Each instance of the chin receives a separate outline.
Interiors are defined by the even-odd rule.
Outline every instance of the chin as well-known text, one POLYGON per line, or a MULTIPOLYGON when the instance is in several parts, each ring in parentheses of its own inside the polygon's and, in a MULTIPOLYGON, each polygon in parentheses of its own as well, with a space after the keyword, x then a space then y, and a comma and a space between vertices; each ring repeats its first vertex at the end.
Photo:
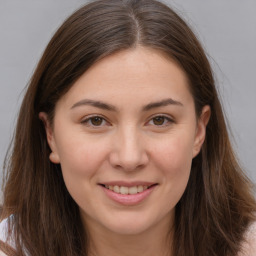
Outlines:
POLYGON ((157 218, 153 218, 144 214, 140 216, 136 215, 137 216, 128 215, 130 216, 124 216, 118 215, 120 216, 113 216, 113 221, 111 221, 105 222, 105 228, 106 228, 114 233, 121 235, 138 235, 148 231, 150 229, 156 226, 159 221, 157 218))
POLYGON ((108 226, 107 228, 114 233, 120 235, 138 235, 145 232, 149 229, 149 226, 145 224, 139 224, 123 223, 119 223, 116 225, 108 226))

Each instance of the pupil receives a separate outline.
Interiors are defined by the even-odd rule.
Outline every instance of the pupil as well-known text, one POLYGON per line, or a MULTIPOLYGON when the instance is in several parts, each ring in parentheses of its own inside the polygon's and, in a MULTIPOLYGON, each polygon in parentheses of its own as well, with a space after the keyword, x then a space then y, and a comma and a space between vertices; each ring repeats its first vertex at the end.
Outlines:
POLYGON ((163 118, 165 117, 155 117, 153 120, 154 124, 157 125, 162 125, 163 124, 165 119, 163 118))
POLYGON ((93 125, 98 126, 102 124, 102 118, 100 117, 93 117, 91 121, 93 125))

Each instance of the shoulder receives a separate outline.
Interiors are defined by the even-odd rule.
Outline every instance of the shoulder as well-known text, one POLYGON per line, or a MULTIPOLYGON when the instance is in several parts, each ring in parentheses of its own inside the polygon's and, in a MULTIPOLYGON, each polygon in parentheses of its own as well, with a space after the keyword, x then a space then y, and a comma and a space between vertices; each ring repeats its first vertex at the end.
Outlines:
MULTIPOLYGON (((7 240, 7 220, 3 220, 0 224, 0 245, 1 244, 0 248, 1 248, 2 248, 2 244, 1 243, 4 242, 7 240)), ((6 256, 6 255, 2 250, 2 249, 0 249, 0 255, 1 256, 6 256)))
POLYGON ((0 221, 0 240, 4 242, 8 241, 7 240, 8 226, 8 219, 4 219, 1 223, 0 221))
MULTIPOLYGON (((0 256, 15 255, 17 255, 16 248, 16 246, 14 236, 14 230, 12 230, 15 224, 14 223, 14 215, 12 215, 7 218, 1 221, 0 224, 0 256), (9 233, 9 229, 12 229, 10 231, 9 233)), ((29 256, 30 255, 26 249, 27 248, 23 248, 23 255, 29 256)))
POLYGON ((244 243, 243 241, 241 248, 241 252, 237 255, 240 256, 255 256, 256 254, 256 222, 255 222, 253 223, 252 223, 245 234, 244 239, 244 243))
POLYGON ((10 222, 12 221, 12 217, 10 215, 10 217, 5 219, 0 222, 0 244, 1 244, 0 248, 1 248, 0 252, 0 256, 4 256, 7 255, 3 252, 7 251, 4 249, 7 249, 9 251, 13 251, 15 249, 15 245, 14 240, 12 236, 12 235, 8 237, 9 223, 10 222))

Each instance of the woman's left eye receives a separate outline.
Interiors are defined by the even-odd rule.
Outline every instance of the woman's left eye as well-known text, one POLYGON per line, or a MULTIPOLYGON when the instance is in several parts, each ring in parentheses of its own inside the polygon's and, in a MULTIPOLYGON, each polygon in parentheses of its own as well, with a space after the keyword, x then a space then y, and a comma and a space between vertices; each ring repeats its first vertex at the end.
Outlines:
POLYGON ((107 123, 107 122, 103 117, 99 116, 93 116, 88 118, 87 118, 81 122, 83 123, 81 124, 84 124, 88 126, 97 127, 105 126, 107 123))
POLYGON ((169 124, 174 122, 170 117, 159 115, 160 116, 156 116, 151 119, 148 123, 149 125, 160 126, 165 126, 169 124))

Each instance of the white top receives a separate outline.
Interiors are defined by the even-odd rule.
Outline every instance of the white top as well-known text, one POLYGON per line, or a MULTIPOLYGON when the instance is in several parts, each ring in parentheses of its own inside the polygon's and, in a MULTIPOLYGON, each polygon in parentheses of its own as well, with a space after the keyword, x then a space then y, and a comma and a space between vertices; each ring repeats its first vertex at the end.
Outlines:
POLYGON ((7 229, 6 231, 7 227, 7 219, 4 219, 0 224, 0 240, 5 241, 6 239, 6 237, 7 233, 6 235, 7 229))
MULTIPOLYGON (((243 242, 242 247, 242 251, 236 256, 256 256, 256 222, 254 222, 249 228, 245 235, 245 242, 243 242)), ((0 240, 7 243, 8 244, 13 248, 15 249, 15 246, 14 241, 10 240, 7 241, 7 234, 8 228, 7 219, 4 219, 0 224, 0 240)), ((7 255, 0 251, 0 256, 7 256, 7 255)))
MULTIPOLYGON (((6 243, 11 246, 11 247, 15 249, 15 244, 13 240, 11 239, 7 240, 8 225, 7 220, 9 219, 4 219, 0 224, 0 240, 6 243)), ((5 256, 7 255, 0 250, 0 256, 5 256)), ((10 216, 9 220, 11 218, 10 216)))

